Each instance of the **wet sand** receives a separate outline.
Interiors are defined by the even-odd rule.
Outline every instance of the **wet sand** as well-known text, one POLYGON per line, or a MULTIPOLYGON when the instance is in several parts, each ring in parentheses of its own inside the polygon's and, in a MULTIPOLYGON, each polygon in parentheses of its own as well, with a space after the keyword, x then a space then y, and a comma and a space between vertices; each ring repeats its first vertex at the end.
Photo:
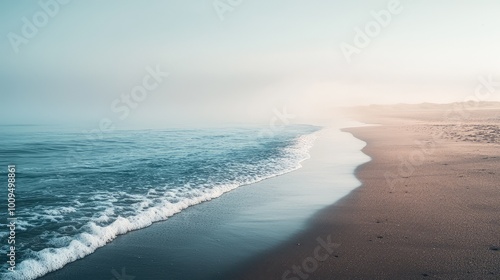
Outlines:
POLYGON ((346 195, 360 184, 353 174, 354 170, 359 164, 370 159, 359 150, 366 144, 347 133, 341 133, 336 127, 318 132, 318 138, 310 151, 311 158, 301 163, 303 167, 295 171, 250 185, 242 186, 215 199, 186 209, 165 221, 156 223, 149 227, 122 235, 93 253, 62 268, 39 278, 45 280, 86 280, 90 279, 101 280, 163 279, 170 280, 222 280, 226 272, 246 263, 250 259, 286 241, 296 233, 306 228, 308 220, 318 211, 346 195))
POLYGON ((351 110, 350 115, 363 122, 380 124, 380 126, 346 129, 355 136, 369 144, 362 150, 374 160, 357 168, 356 174, 363 184, 340 201, 322 210, 312 219, 306 229, 278 247, 255 258, 251 263, 239 268, 227 279, 464 279, 500 279, 500 107, 498 103, 480 103, 471 108, 462 104, 444 105, 423 104, 419 105, 372 106, 351 110))

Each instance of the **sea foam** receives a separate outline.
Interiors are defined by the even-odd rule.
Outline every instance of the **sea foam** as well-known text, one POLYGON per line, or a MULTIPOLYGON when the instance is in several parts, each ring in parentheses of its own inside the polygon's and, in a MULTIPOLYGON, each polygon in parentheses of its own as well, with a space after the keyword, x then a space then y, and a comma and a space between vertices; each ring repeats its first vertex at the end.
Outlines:
MULTIPOLYGON (((145 228, 156 222, 163 221, 187 208, 213 199, 240 186, 254 183, 299 169, 302 162, 310 157, 309 152, 316 138, 316 132, 296 138, 294 144, 283 149, 284 156, 264 163, 269 166, 260 169, 248 164, 249 173, 254 175, 241 177, 231 183, 208 182, 205 186, 195 188, 188 183, 181 187, 163 190, 152 188, 147 189, 144 196, 123 192, 113 193, 101 192, 93 195, 93 201, 98 202, 100 206, 106 205, 102 212, 79 228, 69 225, 59 228, 59 232, 54 234, 48 243, 54 246, 31 253, 29 259, 25 259, 17 265, 15 272, 3 273, 2 279, 35 279, 53 271, 60 269, 69 263, 91 254, 97 249, 112 241, 118 236, 134 230, 145 228), (131 204, 134 208, 123 211, 126 207, 113 204, 120 201, 117 196, 123 197, 136 202, 131 204), (76 231, 81 231, 73 236, 65 236, 60 233, 76 231), (262 170, 268 171, 260 174, 254 173, 262 170)), ((57 223, 66 215, 73 214, 86 204, 76 199, 76 203, 71 207, 62 207, 44 211, 44 218, 57 223)))

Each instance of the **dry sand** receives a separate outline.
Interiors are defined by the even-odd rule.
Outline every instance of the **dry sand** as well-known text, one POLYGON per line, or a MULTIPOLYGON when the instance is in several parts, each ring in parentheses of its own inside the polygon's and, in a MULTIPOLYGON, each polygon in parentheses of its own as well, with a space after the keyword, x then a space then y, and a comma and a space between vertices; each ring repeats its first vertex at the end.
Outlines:
POLYGON ((356 173, 363 185, 345 198, 317 214, 311 221, 310 227, 279 247, 257 258, 232 279, 468 279, 500 279, 500 105, 493 103, 478 104, 370 106, 349 111, 355 118, 366 123, 376 123, 382 126, 345 129, 368 144, 363 151, 374 159, 359 168, 356 173), (328 235, 334 245, 329 253, 319 240, 328 241, 328 235))

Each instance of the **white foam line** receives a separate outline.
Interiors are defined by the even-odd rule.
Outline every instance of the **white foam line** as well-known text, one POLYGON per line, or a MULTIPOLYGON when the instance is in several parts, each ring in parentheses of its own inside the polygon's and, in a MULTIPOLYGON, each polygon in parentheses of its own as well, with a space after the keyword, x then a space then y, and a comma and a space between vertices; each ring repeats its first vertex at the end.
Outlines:
POLYGON ((223 194, 241 186, 251 184, 288 173, 301 168, 301 162, 310 158, 309 150, 312 148, 317 137, 317 132, 299 137, 296 144, 286 150, 293 151, 296 156, 300 157, 295 166, 281 171, 275 174, 265 176, 244 182, 224 185, 214 188, 207 192, 203 190, 198 191, 201 196, 190 198, 186 198, 176 203, 172 203, 165 201, 160 205, 145 210, 137 215, 126 218, 120 216, 114 222, 109 225, 102 227, 93 222, 89 222, 87 226, 90 232, 80 233, 72 240, 68 246, 61 248, 47 248, 34 253, 36 259, 30 259, 22 261, 16 268, 16 272, 3 273, 3 279, 24 280, 28 280, 35 279, 53 271, 60 269, 69 263, 82 258, 92 253, 97 249, 105 245, 113 240, 118 236, 134 230, 142 229, 149 226, 155 222, 163 221, 187 208, 213 199, 219 197, 223 194))

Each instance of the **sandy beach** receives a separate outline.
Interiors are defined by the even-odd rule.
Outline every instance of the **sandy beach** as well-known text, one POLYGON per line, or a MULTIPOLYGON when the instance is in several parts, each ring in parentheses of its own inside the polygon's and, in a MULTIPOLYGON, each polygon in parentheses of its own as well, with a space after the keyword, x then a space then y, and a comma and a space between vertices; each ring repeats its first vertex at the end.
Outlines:
POLYGON ((347 133, 343 133, 337 128, 319 130, 315 143, 310 152, 311 158, 302 162, 302 168, 292 172, 238 188, 215 199, 193 206, 161 222, 155 223, 149 227, 122 235, 103 247, 86 257, 68 264, 63 268, 48 274, 39 279, 48 280, 71 279, 77 280, 98 279, 132 279, 205 280, 209 279, 222 280, 231 271, 246 266, 249 260, 290 239, 295 234, 307 228, 309 219, 317 212, 346 195, 360 184, 353 174, 356 167, 370 159, 359 150, 366 144, 347 133))
POLYGON ((251 264, 232 275, 232 279, 482 279, 500 279, 500 148, 500 104, 494 103, 462 104, 457 103, 450 105, 434 105, 430 104, 360 107, 348 112, 352 117, 366 123, 381 124, 379 126, 345 129, 356 137, 368 143, 362 151, 371 157, 372 161, 359 167, 355 173, 363 184, 340 201, 319 212, 310 222, 308 228, 273 250, 255 258, 251 264))

